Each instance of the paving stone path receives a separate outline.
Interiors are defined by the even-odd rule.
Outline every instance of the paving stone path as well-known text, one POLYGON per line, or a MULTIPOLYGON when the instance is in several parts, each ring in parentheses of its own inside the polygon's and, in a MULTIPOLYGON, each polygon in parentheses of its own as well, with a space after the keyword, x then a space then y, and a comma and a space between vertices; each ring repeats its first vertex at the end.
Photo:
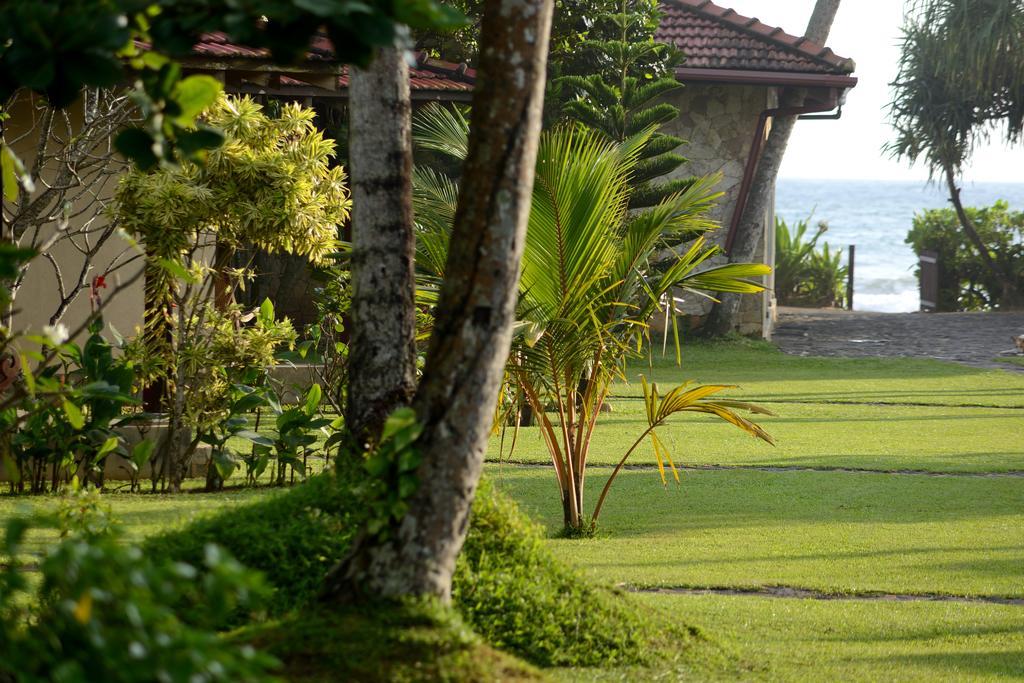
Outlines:
POLYGON ((1024 372, 1024 366, 995 362, 1000 353, 1015 348, 1011 337, 1024 334, 1024 312, 1004 313, 875 313, 781 307, 773 339, 785 353, 800 355, 858 357, 907 357, 932 358, 977 366, 1024 372))

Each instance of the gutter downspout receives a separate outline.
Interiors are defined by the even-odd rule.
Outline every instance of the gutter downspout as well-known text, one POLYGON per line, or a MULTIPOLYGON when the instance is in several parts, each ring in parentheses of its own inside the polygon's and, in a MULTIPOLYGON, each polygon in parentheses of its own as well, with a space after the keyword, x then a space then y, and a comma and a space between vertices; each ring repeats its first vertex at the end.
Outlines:
POLYGON ((750 189, 765 139, 765 128, 769 117, 797 115, 801 118, 828 119, 840 119, 845 90, 832 89, 829 97, 825 102, 797 107, 765 109, 760 113, 744 172, 734 211, 731 218, 724 249, 727 254, 732 250, 742 215, 748 201, 750 189), (838 109, 835 114, 824 116, 804 116, 808 114, 817 114, 838 109))

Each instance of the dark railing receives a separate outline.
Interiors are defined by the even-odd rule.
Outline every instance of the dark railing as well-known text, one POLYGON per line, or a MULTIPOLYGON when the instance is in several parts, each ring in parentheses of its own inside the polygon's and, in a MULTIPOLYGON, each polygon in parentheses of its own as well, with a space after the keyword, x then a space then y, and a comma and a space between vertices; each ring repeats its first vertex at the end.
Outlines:
POLYGON ((853 311, 854 291, 854 279, 855 257, 855 245, 849 245, 848 250, 847 284, 846 293, 846 309, 853 311))
POLYGON ((920 311, 925 312, 934 312, 937 307, 939 288, 938 265, 938 251, 922 250, 919 255, 920 311))

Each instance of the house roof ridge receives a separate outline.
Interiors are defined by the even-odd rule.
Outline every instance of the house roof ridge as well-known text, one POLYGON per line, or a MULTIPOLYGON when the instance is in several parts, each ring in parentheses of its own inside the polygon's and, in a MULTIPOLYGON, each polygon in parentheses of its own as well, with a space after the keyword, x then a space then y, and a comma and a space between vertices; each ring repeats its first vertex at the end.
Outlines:
POLYGON ((854 60, 840 56, 826 46, 815 42, 806 37, 790 34, 780 27, 768 25, 754 17, 748 17, 739 13, 734 9, 721 6, 710 0, 661 0, 665 5, 672 5, 703 16, 729 27, 773 43, 785 50, 793 51, 803 57, 814 60, 828 67, 839 70, 844 73, 852 73, 855 68, 854 60))

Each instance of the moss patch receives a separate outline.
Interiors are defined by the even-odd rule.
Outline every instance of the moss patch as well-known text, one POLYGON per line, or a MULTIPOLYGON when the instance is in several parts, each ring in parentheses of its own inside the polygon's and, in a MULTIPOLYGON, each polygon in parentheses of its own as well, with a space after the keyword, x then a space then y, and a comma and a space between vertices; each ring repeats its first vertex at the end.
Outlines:
POLYGON ((544 679, 539 671, 517 659, 492 648, 466 626, 453 610, 428 603, 410 603, 367 607, 330 609, 319 607, 266 624, 241 630, 232 637, 276 656, 282 663, 282 673, 289 682, 304 683, 353 680, 369 683, 419 681, 535 681, 544 679))
MULTIPOLYGON (((545 546, 539 528, 520 513, 515 503, 484 482, 477 496, 464 550, 458 561, 453 588, 454 605, 469 626, 490 643, 540 666, 597 666, 643 664, 670 645, 676 650, 694 640, 684 627, 660 628, 665 623, 633 597, 589 581, 580 573, 556 560, 545 546)), ((275 592, 268 611, 287 630, 291 612, 296 612, 300 621, 318 613, 315 598, 329 569, 344 556, 364 516, 348 483, 332 475, 321 475, 290 491, 255 504, 239 507, 146 540, 146 552, 177 560, 196 562, 208 542, 224 547, 248 566, 263 571, 275 592)))

